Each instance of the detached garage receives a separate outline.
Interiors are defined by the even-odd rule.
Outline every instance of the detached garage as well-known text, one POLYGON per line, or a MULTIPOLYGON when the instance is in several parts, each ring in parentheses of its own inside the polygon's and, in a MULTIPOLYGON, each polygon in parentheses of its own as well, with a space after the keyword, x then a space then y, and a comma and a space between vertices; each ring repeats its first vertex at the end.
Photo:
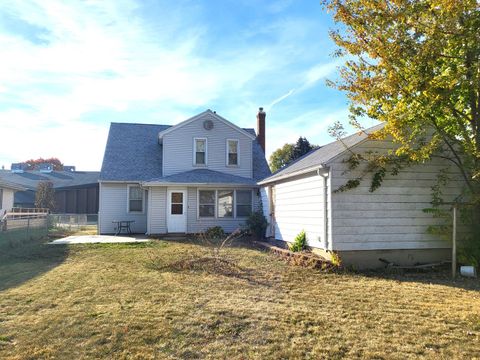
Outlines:
MULTIPOLYGON (((266 234, 270 239, 283 242, 291 242, 300 231, 305 230, 309 247, 322 252, 336 251, 345 263, 359 268, 383 266, 380 257, 396 263, 407 265, 416 263, 449 260, 451 244, 438 236, 427 233, 428 226, 440 224, 441 220, 422 210, 431 207, 431 190, 436 181, 438 173, 448 168, 448 162, 440 159, 402 169, 399 174, 386 176, 380 188, 373 192, 369 191, 369 179, 365 179, 359 186, 344 192, 334 191, 350 180, 360 176, 362 169, 350 170, 347 161, 353 153, 373 152, 383 154, 394 148, 394 144, 387 140, 374 140, 368 136, 383 127, 379 125, 331 143, 313 151, 261 182, 264 212, 270 224, 266 234)), ((461 193, 463 182, 459 179, 448 183, 442 191, 445 197, 453 199, 461 193)), ((451 173, 455 179, 455 171, 451 169, 451 173)))

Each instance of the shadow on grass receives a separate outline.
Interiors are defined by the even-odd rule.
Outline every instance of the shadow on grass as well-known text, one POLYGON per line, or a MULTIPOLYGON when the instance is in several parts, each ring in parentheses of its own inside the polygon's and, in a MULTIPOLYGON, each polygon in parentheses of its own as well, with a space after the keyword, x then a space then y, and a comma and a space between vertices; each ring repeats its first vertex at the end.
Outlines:
POLYGON ((449 265, 434 269, 422 270, 390 270, 384 269, 359 271, 351 272, 358 275, 372 278, 397 281, 402 282, 412 282, 430 285, 430 284, 447 286, 469 290, 480 290, 480 279, 476 278, 468 278, 457 275, 456 280, 452 279, 449 265))
POLYGON ((47 245, 48 239, 45 237, 39 240, 34 240, 24 241, 15 245, 7 244, 0 245, 0 291, 10 288, 18 286, 29 280, 49 271, 60 264, 64 262, 68 255, 68 247, 65 245, 47 245))

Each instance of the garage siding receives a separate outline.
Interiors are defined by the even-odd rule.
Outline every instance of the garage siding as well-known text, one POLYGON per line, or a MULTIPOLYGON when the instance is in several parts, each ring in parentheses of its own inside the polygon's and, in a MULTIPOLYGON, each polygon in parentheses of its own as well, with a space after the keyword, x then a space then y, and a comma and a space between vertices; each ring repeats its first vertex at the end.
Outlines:
POLYGON ((275 225, 275 238, 278 240, 292 242, 300 231, 305 230, 307 238, 308 244, 313 247, 323 248, 324 244, 324 178, 314 173, 300 178, 281 183, 276 184, 274 189, 275 225))

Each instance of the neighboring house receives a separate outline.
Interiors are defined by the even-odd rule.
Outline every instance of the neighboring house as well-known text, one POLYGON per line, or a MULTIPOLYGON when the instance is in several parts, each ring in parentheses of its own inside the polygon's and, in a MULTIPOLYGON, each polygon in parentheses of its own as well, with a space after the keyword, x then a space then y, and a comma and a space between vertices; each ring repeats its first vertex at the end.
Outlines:
POLYGON ((133 221, 132 230, 137 233, 157 234, 176 233, 197 233, 213 226, 220 226, 228 233, 244 225, 247 216, 260 205, 258 181, 270 175, 264 152, 265 144, 265 113, 261 110, 257 116, 259 132, 258 138, 253 129, 242 129, 212 111, 208 110, 174 126, 124 123, 111 123, 100 178, 99 233, 115 233, 114 221, 133 221))
MULTIPOLYGON (((348 160, 353 152, 362 153, 372 151, 382 154, 395 147, 389 140, 373 140, 364 133, 357 133, 341 140, 333 142, 313 151, 269 177, 261 181, 265 216, 269 219, 268 236, 279 241, 291 242, 301 230, 305 230, 308 242, 312 248, 338 252, 346 264, 351 264, 361 267, 372 267, 381 266, 380 258, 402 264, 409 264, 440 260, 450 260, 451 244, 438 236, 427 233, 427 227, 438 224, 440 220, 422 210, 431 207, 432 188, 440 171, 449 165, 444 159, 437 159, 427 163, 402 169, 397 176, 387 174, 380 188, 373 192, 369 192, 370 179, 365 179, 358 187, 342 192, 334 192, 349 180, 361 175, 361 169, 349 170, 348 160)), ((453 181, 443 191, 444 196, 452 198, 460 194, 463 183, 459 181, 453 181)), ((378 125, 365 131, 371 134, 383 126, 378 125)))
POLYGON ((0 170, 0 181, 4 181, 21 186, 24 191, 16 191, 14 199, 14 206, 18 207, 31 208, 35 208, 35 196, 37 187, 40 182, 52 182, 55 193, 55 200, 56 204, 55 213, 64 214, 98 214, 99 199, 99 186, 98 181, 100 173, 96 172, 75 171, 75 167, 65 167, 63 171, 54 171, 50 165, 41 166, 39 170, 27 170, 19 164, 12 164, 12 170, 0 170))
POLYGON ((4 213, 11 210, 14 206, 14 196, 15 192, 21 191, 25 191, 25 188, 16 184, 11 183, 0 179, 0 219, 3 217, 4 213))

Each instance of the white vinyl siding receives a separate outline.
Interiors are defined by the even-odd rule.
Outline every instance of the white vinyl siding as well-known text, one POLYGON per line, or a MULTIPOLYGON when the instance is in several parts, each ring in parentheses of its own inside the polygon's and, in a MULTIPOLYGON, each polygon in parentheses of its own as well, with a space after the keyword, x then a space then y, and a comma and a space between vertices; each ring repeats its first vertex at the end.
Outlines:
POLYGON ((148 211, 149 227, 148 234, 163 234, 167 233, 166 215, 167 201, 167 187, 149 187, 149 209, 148 211))
POLYGON ((268 222, 267 228, 266 231, 266 236, 269 237, 273 235, 272 232, 271 226, 270 226, 272 222, 270 204, 269 186, 265 187, 262 187, 260 190, 261 205, 263 212, 264 215, 268 222))
POLYGON ((206 115, 190 123, 164 135, 162 139, 163 145, 163 175, 167 176, 199 168, 195 166, 194 149, 194 138, 203 138, 207 139, 206 165, 207 169, 252 179, 252 139, 243 133, 214 118, 206 114, 206 115), (238 139, 239 145, 238 166, 227 166, 226 160, 227 146, 227 139, 238 139), (203 122, 208 119, 212 120, 214 125, 213 129, 209 130, 204 129, 203 122))
POLYGON ((324 178, 315 174, 276 184, 274 191, 275 223, 275 238, 278 240, 292 242, 297 235, 303 230, 305 231, 308 243, 311 247, 322 247, 324 234, 324 198, 323 194, 324 178))
MULTIPOLYGON (((423 209, 431 207, 431 188, 436 182, 436 178, 440 170, 445 169, 449 164, 440 158, 427 163, 405 168, 396 176, 387 174, 380 187, 373 192, 369 192, 370 177, 364 180, 359 187, 340 193, 332 193, 332 221, 333 249, 341 251, 354 250, 411 249, 442 248, 449 248, 451 244, 438 236, 427 233, 427 228, 431 225, 441 224, 443 220, 434 218, 431 214, 425 213, 423 209)), ((348 171, 348 165, 342 161, 350 157, 346 155, 335 159, 331 165, 332 180, 332 190, 336 189, 348 180, 359 176, 362 170, 348 171)), ((392 142, 368 140, 354 148, 355 152, 375 151, 379 153, 385 152, 393 147, 392 142)), ((443 191, 447 201, 452 199, 460 193, 462 183, 452 167, 452 176, 458 180, 449 183, 443 191)))
MULTIPOLYGON (((104 234, 115 233, 113 221, 125 221, 129 220, 136 221, 131 226, 133 233, 146 233, 147 229, 147 217, 146 212, 140 213, 132 213, 128 212, 128 185, 134 185, 136 184, 116 183, 101 183, 99 197, 100 216, 99 217, 99 233, 104 234)), ((148 208, 148 204, 144 204, 145 208, 148 208)))

